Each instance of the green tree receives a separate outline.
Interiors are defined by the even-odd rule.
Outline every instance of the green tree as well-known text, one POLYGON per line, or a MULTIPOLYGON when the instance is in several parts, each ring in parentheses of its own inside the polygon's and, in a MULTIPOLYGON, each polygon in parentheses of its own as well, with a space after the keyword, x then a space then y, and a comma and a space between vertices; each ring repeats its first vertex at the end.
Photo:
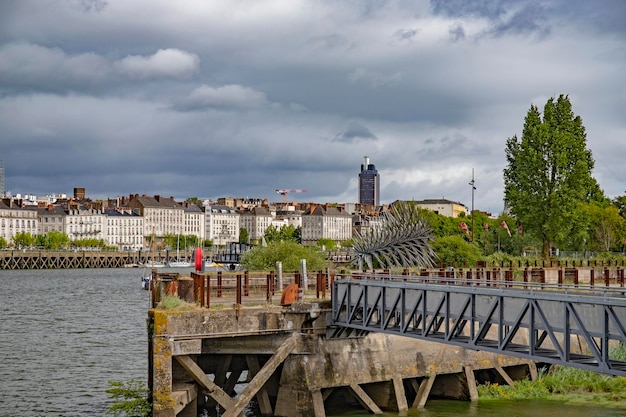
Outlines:
POLYGON ((591 174, 594 164, 591 151, 586 148, 586 134, 581 118, 573 114, 568 96, 560 95, 558 99, 550 98, 544 107, 543 118, 537 107, 532 105, 525 118, 521 140, 514 136, 506 140, 506 150, 507 165, 504 170, 505 200, 512 213, 524 226, 526 232, 539 238, 542 243, 542 256, 547 259, 552 244, 559 244, 566 240, 574 221, 573 213, 580 202, 604 198, 601 190, 591 174))
POLYGON ((585 203, 582 209, 585 213, 588 224, 588 233, 589 249, 597 251, 609 251, 621 248, 622 237, 624 236, 625 224, 626 221, 619 215, 618 208, 614 206, 610 206, 604 207, 596 203, 585 203))
POLYGON ((292 241, 276 241, 272 242, 268 242, 267 246, 257 246, 246 252, 241 256, 240 263, 243 267, 249 270, 274 270, 277 261, 281 261, 283 266, 283 270, 300 270, 300 259, 306 259, 308 270, 319 270, 324 269, 328 266, 325 258, 325 254, 316 246, 304 246, 292 241))
POLYGON ((249 236, 249 232, 245 228, 241 228, 240 230, 239 237, 239 243, 250 243, 249 240, 250 240, 249 236))
POLYGON ((70 241, 69 236, 63 232, 57 231, 50 231, 46 234, 47 238, 48 249, 55 250, 65 248, 69 245, 70 241))
POLYGON ((615 198, 612 202, 613 205, 617 208, 620 215, 625 219, 626 219, 626 195, 622 196, 619 196, 615 198))
POLYGON ((327 238, 322 238, 317 241, 317 246, 322 247, 326 250, 336 250, 337 248, 337 242, 331 239, 327 238))
POLYGON ((0 237, 0 248, 3 248, 1 249, 8 247, 8 242, 2 237, 0 237))
POLYGON ((454 266, 458 267, 469 266, 474 266, 477 261, 481 259, 481 251, 477 245, 467 241, 462 237, 457 235, 455 236, 448 236, 435 238, 432 244, 432 246, 437 258, 436 262, 442 262, 444 266, 454 266))
POLYGON ((33 246, 36 242, 36 237, 27 232, 17 232, 12 238, 13 244, 18 248, 27 248, 33 246))

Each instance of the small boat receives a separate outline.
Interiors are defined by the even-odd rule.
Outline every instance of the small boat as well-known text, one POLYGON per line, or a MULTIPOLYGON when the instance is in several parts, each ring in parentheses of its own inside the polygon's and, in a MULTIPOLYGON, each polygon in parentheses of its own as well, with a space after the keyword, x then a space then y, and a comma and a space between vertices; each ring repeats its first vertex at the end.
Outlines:
POLYGON ((149 275, 143 276, 141 279, 141 284, 142 288, 146 290, 150 290, 152 285, 152 276, 150 273, 149 275))
POLYGON ((166 266, 171 267, 190 267, 192 266, 191 263, 184 261, 173 261, 175 262, 171 262, 166 266))
POLYGON ((177 237, 177 244, 176 261, 172 262, 170 262, 166 265, 169 267, 192 267, 191 263, 185 261, 181 261, 179 255, 179 245, 180 233, 177 237))
POLYGON ((160 268, 165 267, 165 264, 158 262, 154 262, 154 263, 150 260, 148 260, 144 265, 145 267, 150 268, 160 268))

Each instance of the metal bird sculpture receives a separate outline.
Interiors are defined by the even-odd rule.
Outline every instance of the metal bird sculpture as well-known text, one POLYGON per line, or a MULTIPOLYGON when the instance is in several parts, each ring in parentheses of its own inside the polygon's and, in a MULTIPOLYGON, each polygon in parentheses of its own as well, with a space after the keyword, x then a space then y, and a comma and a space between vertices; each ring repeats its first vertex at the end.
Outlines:
POLYGON ((356 233, 353 248, 356 255, 353 262, 360 270, 366 263, 369 269, 373 269, 373 259, 377 261, 378 266, 384 268, 422 266, 433 267, 435 254, 430 244, 432 228, 427 224, 416 205, 410 202, 398 202, 388 211, 383 214, 382 220, 378 225, 368 228, 362 233, 356 233))

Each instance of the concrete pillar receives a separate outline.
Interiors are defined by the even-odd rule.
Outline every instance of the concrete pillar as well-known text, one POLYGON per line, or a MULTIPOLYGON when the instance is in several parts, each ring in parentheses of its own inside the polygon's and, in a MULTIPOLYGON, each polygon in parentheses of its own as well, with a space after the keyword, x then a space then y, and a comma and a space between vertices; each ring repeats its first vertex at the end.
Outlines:
POLYGON ((465 366, 464 369, 465 374, 468 388, 468 392, 470 401, 477 401, 479 397, 477 388, 476 383, 475 375, 473 370, 470 366, 465 366))

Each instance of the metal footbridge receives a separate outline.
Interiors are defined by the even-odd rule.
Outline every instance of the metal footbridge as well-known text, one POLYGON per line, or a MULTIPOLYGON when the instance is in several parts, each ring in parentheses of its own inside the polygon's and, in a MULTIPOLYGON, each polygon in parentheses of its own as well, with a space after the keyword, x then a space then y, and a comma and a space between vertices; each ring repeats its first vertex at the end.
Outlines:
POLYGON ((360 337, 370 332, 381 332, 525 358, 540 362, 577 367, 611 375, 626 376, 626 361, 613 358, 612 353, 615 346, 626 342, 626 288, 571 285, 504 281, 498 282, 473 281, 464 279, 366 274, 339 276, 333 282, 332 314, 327 333, 328 337, 360 337))

